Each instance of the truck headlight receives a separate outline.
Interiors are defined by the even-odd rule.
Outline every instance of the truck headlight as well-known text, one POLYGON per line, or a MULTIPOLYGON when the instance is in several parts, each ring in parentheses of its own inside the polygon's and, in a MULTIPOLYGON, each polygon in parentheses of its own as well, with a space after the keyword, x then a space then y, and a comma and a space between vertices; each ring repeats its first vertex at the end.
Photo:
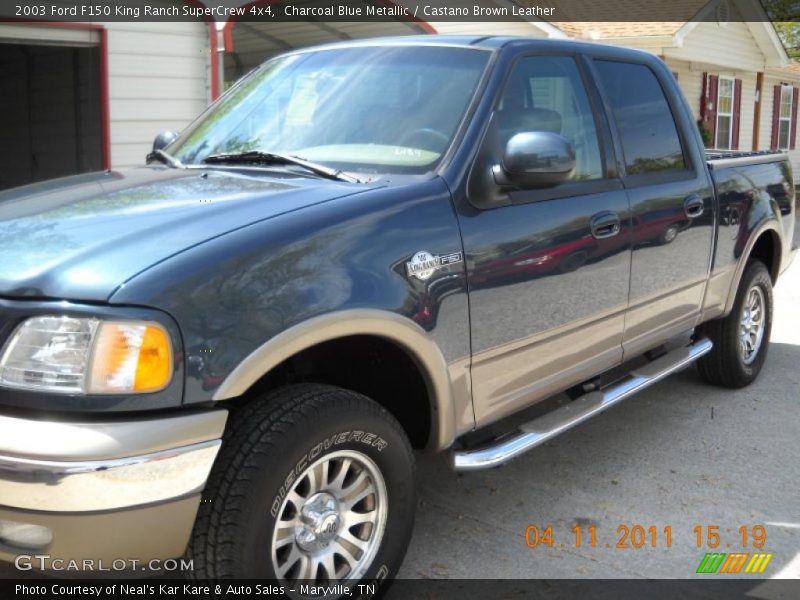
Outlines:
POLYGON ((78 318, 63 316, 40 316, 27 319, 19 326, 6 344, 0 357, 0 386, 23 389, 75 394, 110 394, 155 392, 169 385, 173 369, 173 357, 169 335, 162 326, 154 322, 102 320, 95 318, 78 318))

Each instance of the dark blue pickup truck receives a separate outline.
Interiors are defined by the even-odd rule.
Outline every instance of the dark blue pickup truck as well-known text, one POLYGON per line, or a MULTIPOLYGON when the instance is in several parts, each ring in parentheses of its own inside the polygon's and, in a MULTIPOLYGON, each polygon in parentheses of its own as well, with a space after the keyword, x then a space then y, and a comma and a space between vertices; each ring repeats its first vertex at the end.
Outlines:
POLYGON ((772 289, 797 247, 797 206, 790 165, 782 153, 707 155, 693 117, 669 70, 655 56, 601 45, 508 38, 407 38, 329 45, 279 56, 250 73, 178 136, 160 135, 145 166, 87 174, 0 193, 0 559, 58 570, 71 562, 182 558, 191 559, 197 579, 247 577, 292 582, 353 582, 392 578, 401 564, 412 530, 415 508, 413 449, 452 450, 454 468, 467 471, 500 465, 693 362, 709 383, 739 388, 755 380, 766 358, 772 317, 772 289), (537 404, 534 420, 519 414, 537 404))

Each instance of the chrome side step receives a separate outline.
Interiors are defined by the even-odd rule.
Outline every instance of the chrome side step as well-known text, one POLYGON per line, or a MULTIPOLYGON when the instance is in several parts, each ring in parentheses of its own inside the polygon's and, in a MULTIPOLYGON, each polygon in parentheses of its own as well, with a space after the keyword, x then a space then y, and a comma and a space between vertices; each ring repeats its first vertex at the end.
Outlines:
POLYGON ((474 450, 454 452, 454 468, 460 472, 481 470, 498 466, 551 439, 627 398, 691 364, 712 349, 712 341, 704 338, 688 346, 671 351, 663 356, 632 371, 626 379, 603 390, 590 392, 559 408, 521 426, 518 433, 501 439, 496 444, 474 450))

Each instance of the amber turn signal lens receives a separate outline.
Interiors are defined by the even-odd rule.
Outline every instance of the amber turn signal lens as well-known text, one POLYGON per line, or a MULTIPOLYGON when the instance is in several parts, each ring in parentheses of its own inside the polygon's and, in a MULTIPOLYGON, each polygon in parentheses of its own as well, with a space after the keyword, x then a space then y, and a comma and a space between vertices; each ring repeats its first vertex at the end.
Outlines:
POLYGON ((164 328, 154 323, 130 322, 101 322, 97 332, 92 361, 89 391, 96 394, 132 392, 137 393, 157 391, 166 387, 170 381, 173 368, 170 338, 164 328))
POLYGON ((145 331, 142 344, 140 349, 134 384, 134 390, 140 392, 156 390, 165 387, 169 382, 172 368, 170 343, 166 332, 160 328, 148 326, 145 331))

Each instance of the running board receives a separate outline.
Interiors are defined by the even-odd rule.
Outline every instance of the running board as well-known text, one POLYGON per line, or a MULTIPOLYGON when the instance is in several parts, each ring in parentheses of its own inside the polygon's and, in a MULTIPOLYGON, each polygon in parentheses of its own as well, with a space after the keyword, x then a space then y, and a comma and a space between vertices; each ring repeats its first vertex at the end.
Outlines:
POLYGON ((498 466, 549 440, 691 364, 712 349, 712 341, 704 338, 688 346, 671 351, 655 360, 635 369, 623 380, 603 390, 590 392, 559 408, 521 426, 518 433, 501 439, 494 444, 479 449, 454 452, 454 468, 459 472, 482 470, 498 466))

